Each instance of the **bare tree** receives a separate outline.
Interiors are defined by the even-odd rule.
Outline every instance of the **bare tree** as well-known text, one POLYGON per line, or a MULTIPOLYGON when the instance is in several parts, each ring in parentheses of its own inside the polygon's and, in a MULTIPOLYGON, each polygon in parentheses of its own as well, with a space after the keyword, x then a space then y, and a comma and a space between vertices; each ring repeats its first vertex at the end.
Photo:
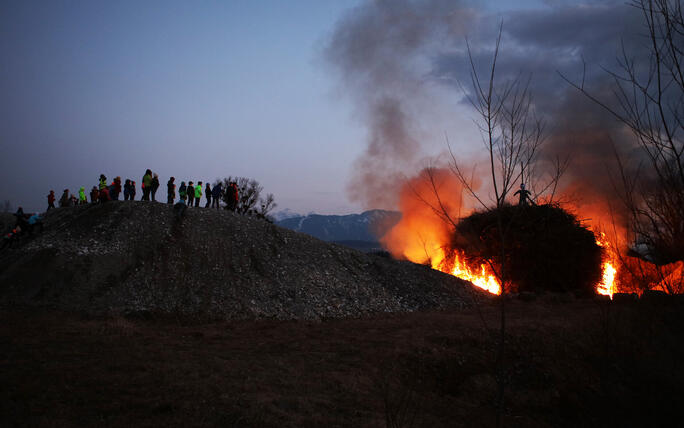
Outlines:
MULTIPOLYGON (((222 187, 227 190, 231 182, 236 182, 238 190, 238 199, 237 206, 235 211, 240 214, 254 216, 261 218, 267 219, 270 212, 277 206, 273 194, 267 194, 264 198, 260 197, 264 187, 256 180, 245 177, 234 177, 230 176, 222 180, 222 187)), ((229 199, 232 195, 226 190, 222 198, 228 208, 230 205, 229 199)), ((215 186, 220 182, 216 181, 215 186)))
POLYGON ((618 71, 607 70, 613 81, 613 99, 601 99, 584 87, 584 77, 581 83, 572 82, 564 76, 565 80, 590 99, 602 107, 630 129, 639 144, 644 160, 637 165, 626 164, 618 155, 620 194, 630 216, 628 226, 636 247, 644 247, 649 258, 657 264, 664 264, 684 259, 684 141, 682 135, 684 124, 684 64, 682 60, 684 45, 684 22, 681 2, 677 0, 634 0, 629 4, 642 14, 648 42, 648 58, 645 63, 634 59, 623 45, 618 62, 618 71))
MULTIPOLYGON (((531 77, 517 76, 501 85, 497 83, 497 65, 503 26, 503 22, 500 27, 488 75, 485 79, 477 70, 470 45, 466 40, 469 58, 471 84, 469 90, 462 86, 464 94, 477 113, 475 122, 479 129, 488 159, 488 176, 491 180, 491 189, 494 194, 486 195, 479 192, 473 185, 472 175, 474 171, 467 171, 446 140, 451 156, 450 169, 469 194, 486 210, 496 210, 498 236, 500 243, 500 253, 495 260, 487 260, 490 269, 498 279, 501 288, 500 303, 500 322, 498 332, 498 345, 495 366, 498 389, 496 400, 496 415, 497 427, 502 424, 506 383, 505 362, 506 312, 505 306, 506 295, 510 287, 506 263, 506 239, 511 220, 504 219, 499 209, 505 205, 515 186, 525 182, 530 183, 538 179, 534 166, 537 161, 539 150, 544 141, 544 123, 535 114, 530 89, 531 77)), ((455 230, 460 219, 454 217, 440 196, 439 184, 435 178, 434 168, 425 168, 424 173, 437 204, 431 204, 419 195, 445 223, 455 230)), ((541 186, 544 192, 549 189, 555 191, 556 185, 568 162, 558 159, 556 171, 548 184, 541 186)))
POLYGON ((265 219, 268 221, 273 222, 273 221, 269 214, 277 205, 273 194, 268 193, 265 198, 261 199, 261 203, 259 209, 257 209, 257 217, 265 219))
MULTIPOLYGON (((538 152, 543 142, 544 122, 535 115, 529 86, 531 81, 531 76, 524 80, 520 75, 500 86, 496 85, 496 66, 501 41, 502 29, 501 24, 496 43, 488 79, 483 80, 477 70, 470 46, 467 42, 471 70, 470 74, 472 93, 463 87, 463 92, 480 117, 476 122, 481 134, 489 162, 488 166, 494 199, 494 208, 500 208, 506 201, 514 186, 526 178, 530 180, 533 172, 532 166, 537 159, 538 152)), ((491 209, 490 204, 483 200, 473 187, 464 169, 449 146, 452 160, 450 165, 454 173, 470 193, 484 209, 491 209)))

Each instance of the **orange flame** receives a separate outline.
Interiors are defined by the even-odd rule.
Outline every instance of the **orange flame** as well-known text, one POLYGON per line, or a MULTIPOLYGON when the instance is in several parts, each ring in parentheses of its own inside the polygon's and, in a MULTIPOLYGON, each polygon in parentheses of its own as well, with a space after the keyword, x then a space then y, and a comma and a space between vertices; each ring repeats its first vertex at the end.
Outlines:
POLYGON ((616 291, 616 278, 617 270, 614 266, 618 266, 617 259, 617 255, 609 241, 606 238, 604 233, 600 232, 596 239, 596 243, 603 248, 607 254, 607 260, 603 262, 602 267, 603 272, 601 281, 597 284, 596 289, 597 293, 603 295, 608 295, 612 299, 613 295, 616 291))
POLYGON ((486 264, 481 264, 479 269, 474 269, 467 265, 463 257, 459 257, 459 253, 455 253, 453 267, 450 271, 446 272, 461 279, 471 282, 472 284, 493 294, 501 295, 501 286, 495 275, 491 273, 486 264))
MULTIPOLYGON (((429 264, 432 268, 458 277, 494 294, 501 294, 502 288, 498 278, 487 264, 469 264, 466 256, 456 250, 447 250, 451 234, 449 222, 435 214, 434 207, 441 207, 449 212, 452 220, 467 216, 472 211, 472 207, 467 207, 462 198, 463 190, 461 184, 445 169, 434 168, 424 170, 417 176, 407 181, 400 194, 400 208, 403 219, 381 238, 382 243, 395 257, 407 259, 416 263, 429 264), (435 197, 435 188, 439 190, 440 198, 435 197)), ((602 278, 595 288, 597 293, 611 296, 618 291, 617 279, 620 260, 614 247, 624 241, 625 231, 620 227, 616 226, 610 210, 599 200, 589 204, 573 205, 575 211, 580 211, 583 217, 588 218, 589 226, 594 232, 597 244, 605 249, 606 256, 602 266, 602 278), (615 244, 612 244, 601 231, 601 224, 612 224, 616 235, 615 244)))

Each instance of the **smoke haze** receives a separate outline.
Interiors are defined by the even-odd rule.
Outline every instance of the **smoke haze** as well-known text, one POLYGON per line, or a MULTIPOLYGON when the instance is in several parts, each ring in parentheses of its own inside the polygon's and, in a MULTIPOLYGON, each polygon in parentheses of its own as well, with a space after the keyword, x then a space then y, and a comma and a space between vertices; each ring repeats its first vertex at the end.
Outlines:
MULTIPOLYGON (((367 127, 368 135, 366 149, 355 162, 349 185, 350 197, 368 207, 396 208, 401 190, 407 179, 424 167, 424 159, 436 156, 444 164, 444 142, 437 152, 421 134, 425 127, 434 126, 434 118, 456 117, 457 108, 466 108, 462 89, 470 86, 470 67, 465 41, 467 35, 477 73, 488 76, 499 24, 503 20, 502 46, 497 63, 497 82, 506 82, 520 74, 531 75, 535 111, 545 119, 548 132, 541 160, 570 157, 571 162, 559 189, 575 206, 590 205, 601 199, 615 209, 619 207, 612 176, 607 172, 614 166, 616 150, 623 155, 634 156, 632 136, 614 118, 570 87, 558 73, 578 82, 585 80, 587 89, 599 95, 610 97, 610 81, 601 67, 614 68, 621 41, 638 57, 644 52, 640 37, 640 17, 637 11, 621 3, 607 2, 511 12, 502 16, 493 16, 467 2, 421 1, 367 2, 350 12, 339 22, 324 54, 354 104, 356 113, 367 127), (435 95, 434 87, 442 89, 433 104, 425 100, 435 95)), ((462 129, 465 136, 450 134, 450 140, 456 140, 456 155, 471 164, 468 154, 480 147, 476 131, 462 129)))

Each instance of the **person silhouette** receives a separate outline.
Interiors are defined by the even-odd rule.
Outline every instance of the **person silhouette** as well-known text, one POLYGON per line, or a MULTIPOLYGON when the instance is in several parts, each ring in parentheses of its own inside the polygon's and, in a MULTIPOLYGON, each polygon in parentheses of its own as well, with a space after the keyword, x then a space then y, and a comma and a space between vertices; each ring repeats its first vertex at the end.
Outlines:
POLYGON ((519 194, 519 205, 522 206, 527 206, 529 201, 533 203, 530 198, 531 192, 527 190, 526 189, 524 183, 521 183, 520 188, 520 190, 516 191, 514 194, 514 196, 519 194))

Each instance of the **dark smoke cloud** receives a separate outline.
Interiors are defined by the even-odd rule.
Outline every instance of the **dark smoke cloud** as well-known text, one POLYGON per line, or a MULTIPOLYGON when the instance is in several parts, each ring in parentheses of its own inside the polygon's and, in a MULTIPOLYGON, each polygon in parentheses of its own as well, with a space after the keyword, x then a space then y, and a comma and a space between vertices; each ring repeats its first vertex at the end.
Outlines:
POLYGON ((437 0, 417 2, 392 0, 369 2, 351 11, 340 21, 325 51, 325 57, 339 77, 345 91, 351 95, 357 109, 356 115, 364 121, 368 128, 368 148, 357 161, 349 186, 351 199, 368 207, 394 207, 404 172, 412 171, 417 158, 422 155, 419 124, 424 97, 429 54, 435 50, 432 44, 444 36, 463 37, 472 12, 458 2, 437 0))
POLYGON ((398 192, 396 185, 403 173, 416 171, 416 161, 428 154, 418 133, 424 117, 425 86, 435 83, 451 91, 446 95, 458 100, 463 95, 457 82, 469 87, 469 65, 465 42, 467 35, 476 67, 480 73, 488 71, 499 26, 503 18, 502 46, 497 65, 497 77, 501 83, 522 74, 531 74, 535 109, 546 121, 549 134, 543 157, 571 156, 572 163, 565 179, 567 189, 593 196, 588 199, 605 198, 617 206, 613 183, 607 171, 615 161, 614 146, 625 153, 633 153, 634 140, 612 116, 580 94, 562 79, 558 72, 579 83, 584 73, 585 85, 593 92, 610 100, 611 80, 602 68, 615 69, 622 42, 637 59, 645 55, 642 20, 637 10, 622 3, 607 2, 512 12, 496 16, 488 15, 469 4, 439 1, 368 2, 351 11, 338 25, 326 50, 326 58, 336 71, 368 128, 369 135, 367 149, 357 160, 350 185, 354 191, 353 198, 369 207, 393 205, 398 192))

